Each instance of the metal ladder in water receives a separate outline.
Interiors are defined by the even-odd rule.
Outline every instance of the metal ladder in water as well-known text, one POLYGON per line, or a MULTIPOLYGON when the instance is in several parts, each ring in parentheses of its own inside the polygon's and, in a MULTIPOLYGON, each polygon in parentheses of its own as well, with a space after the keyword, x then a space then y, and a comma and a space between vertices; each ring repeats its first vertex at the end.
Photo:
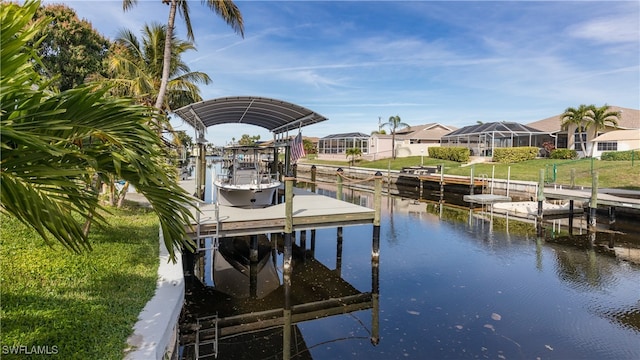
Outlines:
MULTIPOLYGON (((204 317, 196 319, 196 333, 194 349, 196 360, 210 358, 212 357, 217 358, 218 354, 218 314, 212 316, 204 317), (214 326, 207 326, 203 329, 203 323, 212 323, 214 326)), ((216 230, 214 236, 202 235, 201 230, 200 206, 201 202, 198 200, 197 205, 198 209, 196 217, 196 233, 197 251, 217 250, 219 243, 219 230, 220 226, 219 205, 216 201, 214 210, 216 225, 216 230), (213 238, 211 247, 201 246, 201 240, 209 237, 213 238)))
POLYGON ((217 358, 218 354, 218 318, 217 314, 212 316, 197 318, 197 329, 195 341, 195 360, 210 358, 212 357, 217 358), (203 329, 201 324, 205 322, 213 322, 213 326, 209 326, 203 329))

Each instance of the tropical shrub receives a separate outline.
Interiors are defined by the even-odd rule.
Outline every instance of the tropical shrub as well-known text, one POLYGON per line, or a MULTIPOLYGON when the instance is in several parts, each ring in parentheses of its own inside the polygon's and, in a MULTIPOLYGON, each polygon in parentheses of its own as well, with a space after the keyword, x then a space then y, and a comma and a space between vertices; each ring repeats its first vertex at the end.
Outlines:
POLYGON ((459 162, 468 162, 470 158, 470 152, 468 148, 464 147, 428 147, 428 156, 432 158, 454 161, 459 162))
POLYGON ((636 159, 640 160, 640 150, 630 150, 628 151, 620 151, 604 152, 601 156, 601 160, 616 161, 631 161, 632 159, 636 159))
POLYGON ((578 155, 576 150, 568 149, 556 149, 551 152, 550 157, 552 159, 576 159, 578 155))
POLYGON ((537 157, 539 150, 537 147, 512 147, 510 148, 498 148, 494 149, 493 154, 493 159, 495 162, 506 163, 513 163, 525 161, 534 159, 537 157))

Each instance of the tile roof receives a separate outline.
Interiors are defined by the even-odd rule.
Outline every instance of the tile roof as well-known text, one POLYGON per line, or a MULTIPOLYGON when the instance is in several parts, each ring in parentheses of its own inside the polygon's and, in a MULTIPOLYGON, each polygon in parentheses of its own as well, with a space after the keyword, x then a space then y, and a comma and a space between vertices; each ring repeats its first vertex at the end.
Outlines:
MULTIPOLYGON (((622 129, 640 129, 640 110, 615 106, 611 106, 610 111, 621 111, 621 118, 618 122, 618 127, 622 129)), ((557 132, 561 130, 561 118, 562 114, 525 124, 528 126, 547 132, 557 132)))

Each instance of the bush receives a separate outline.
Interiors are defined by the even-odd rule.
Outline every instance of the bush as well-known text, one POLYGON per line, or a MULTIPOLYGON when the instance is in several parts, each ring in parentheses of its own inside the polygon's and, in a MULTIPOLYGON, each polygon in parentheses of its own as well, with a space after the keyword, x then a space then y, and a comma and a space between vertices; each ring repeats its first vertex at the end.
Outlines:
POLYGON ((601 156, 601 160, 616 161, 630 161, 633 159, 640 159, 640 150, 631 150, 627 151, 622 151, 604 152, 601 156))
POLYGON ((468 162, 470 158, 470 150, 465 147, 428 147, 428 156, 432 158, 454 161, 459 162, 468 162))
POLYGON ((576 159, 577 157, 577 151, 569 149, 556 149, 551 152, 550 157, 550 158, 555 159, 576 159))
POLYGON ((539 151, 538 147, 513 147, 511 148, 498 148, 494 149, 493 155, 493 159, 495 162, 506 163, 513 163, 536 159, 539 151))

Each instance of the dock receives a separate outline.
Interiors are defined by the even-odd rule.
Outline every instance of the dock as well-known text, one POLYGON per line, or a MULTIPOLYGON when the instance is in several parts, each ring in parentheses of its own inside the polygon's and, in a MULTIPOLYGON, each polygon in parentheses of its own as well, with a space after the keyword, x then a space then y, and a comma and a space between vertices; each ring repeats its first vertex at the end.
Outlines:
MULTIPOLYGON (((285 232, 287 219, 286 208, 287 204, 285 202, 263 208, 242 208, 205 203, 201 203, 193 211, 196 222, 187 226, 187 235, 193 238, 238 236, 285 232)), ((360 225, 374 224, 376 211, 370 208, 365 207, 311 192, 303 189, 293 188, 292 209, 292 231, 360 225)), ((186 180, 180 184, 188 191, 195 187, 193 181, 186 180)), ((284 186, 277 192, 280 194, 284 193, 284 186)))
MULTIPOLYGON (((286 203, 282 203, 268 207, 252 209, 223 206, 218 206, 216 211, 216 204, 203 204, 200 208, 200 237, 217 235, 222 237, 263 234, 285 231, 286 213, 286 203)), ((372 224, 374 219, 375 210, 299 189, 294 190, 292 217, 292 231, 345 226, 372 224)), ((192 236, 196 235, 193 229, 188 232, 192 236)))
MULTIPOLYGON (((544 188, 544 194, 547 199, 570 200, 588 202, 591 200, 592 194, 591 190, 580 190, 561 188, 557 189, 544 188)), ((623 197, 605 193, 601 189, 597 195, 597 201, 599 205, 629 208, 640 209, 640 199, 637 198, 623 197)))

